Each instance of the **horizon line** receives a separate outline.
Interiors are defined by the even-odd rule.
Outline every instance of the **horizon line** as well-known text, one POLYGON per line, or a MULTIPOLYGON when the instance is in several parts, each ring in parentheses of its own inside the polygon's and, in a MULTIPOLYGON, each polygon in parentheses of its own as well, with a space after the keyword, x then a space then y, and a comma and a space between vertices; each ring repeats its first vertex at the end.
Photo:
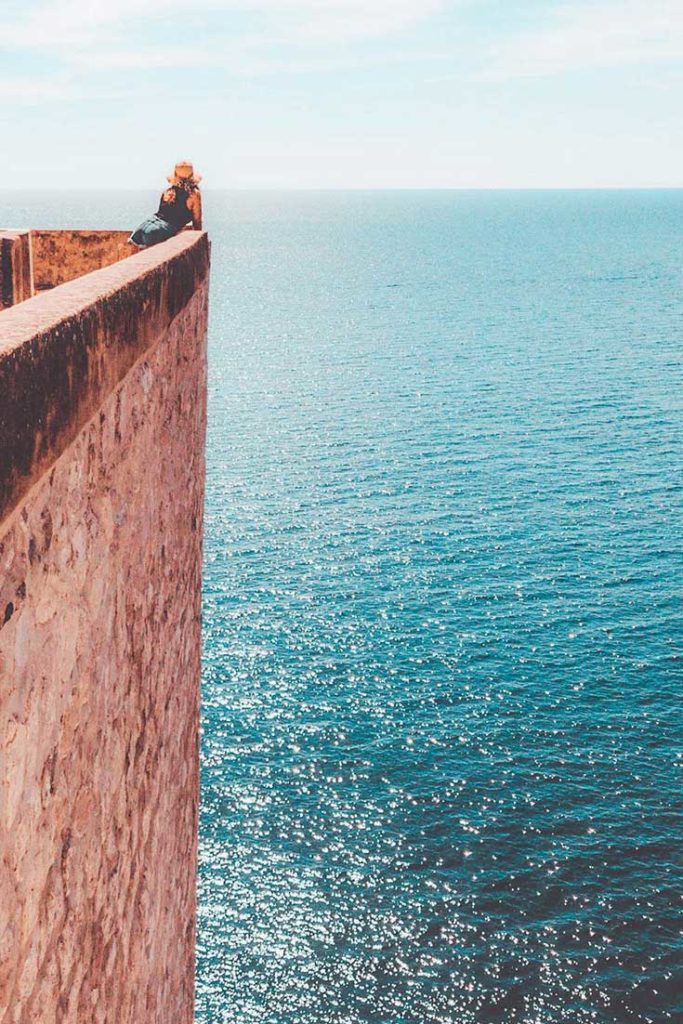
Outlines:
MULTIPOLYGON (((683 184, 663 185, 550 185, 508 186, 504 185, 488 186, 409 185, 401 186, 311 186, 276 185, 260 186, 229 185, 202 187, 202 192, 276 193, 289 192, 295 193, 398 192, 604 192, 631 191, 683 191, 683 184)), ((73 185, 33 185, 18 187, 3 187, 3 193, 52 192, 102 192, 106 191, 133 192, 156 189, 158 185, 118 186, 107 184, 95 186, 73 185)))

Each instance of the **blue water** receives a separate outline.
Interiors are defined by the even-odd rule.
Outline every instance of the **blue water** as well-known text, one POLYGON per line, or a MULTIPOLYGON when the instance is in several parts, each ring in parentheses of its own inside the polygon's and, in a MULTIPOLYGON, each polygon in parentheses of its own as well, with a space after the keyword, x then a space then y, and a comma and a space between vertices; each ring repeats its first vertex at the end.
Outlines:
MULTIPOLYGON (((204 624, 204 697, 197 1024, 660 1024, 683 1021, 683 754, 681 581, 683 577, 683 343, 683 192, 578 193, 206 194, 213 251, 204 624)), ((142 216, 141 196, 73 197, 56 208, 46 199, 0 204, 0 221, 13 222, 133 224, 142 216)))
POLYGON ((683 193, 369 194, 223 197, 212 209, 213 275, 205 604, 205 653, 198 1020, 203 1024, 477 1024, 683 1021, 681 605, 683 570, 683 372, 683 193))

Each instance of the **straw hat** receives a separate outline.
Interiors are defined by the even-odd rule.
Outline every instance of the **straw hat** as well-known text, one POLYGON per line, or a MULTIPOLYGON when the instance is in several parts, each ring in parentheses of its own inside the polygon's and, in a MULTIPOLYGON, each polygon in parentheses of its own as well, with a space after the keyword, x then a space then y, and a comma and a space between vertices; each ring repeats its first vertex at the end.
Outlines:
POLYGON ((191 182, 197 185, 201 179, 201 175, 195 173, 192 163, 185 160, 177 162, 172 175, 168 176, 167 180, 172 183, 183 182, 191 182))

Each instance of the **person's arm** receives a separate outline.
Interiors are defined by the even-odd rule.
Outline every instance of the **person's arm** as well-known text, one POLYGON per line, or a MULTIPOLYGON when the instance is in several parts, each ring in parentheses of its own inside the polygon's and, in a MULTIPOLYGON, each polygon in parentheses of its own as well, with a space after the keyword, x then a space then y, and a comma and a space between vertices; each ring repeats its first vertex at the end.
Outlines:
POLYGON ((189 209, 192 217, 192 226, 194 230, 202 230, 202 210, 201 193, 196 189, 188 198, 187 203, 189 209))

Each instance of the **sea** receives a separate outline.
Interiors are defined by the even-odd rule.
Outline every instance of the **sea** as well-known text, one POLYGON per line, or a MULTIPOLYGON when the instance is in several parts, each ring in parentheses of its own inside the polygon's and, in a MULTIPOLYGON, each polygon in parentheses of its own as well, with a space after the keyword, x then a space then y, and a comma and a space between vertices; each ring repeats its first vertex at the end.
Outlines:
MULTIPOLYGON (((678 1024, 683 1021, 683 620, 683 191, 393 192, 214 192, 206 190, 204 214, 212 245, 205 562, 202 772, 196 1020, 198 1024, 678 1024)), ((2 225, 132 227, 155 208, 152 193, 3 194, 0 209, 2 225)))

